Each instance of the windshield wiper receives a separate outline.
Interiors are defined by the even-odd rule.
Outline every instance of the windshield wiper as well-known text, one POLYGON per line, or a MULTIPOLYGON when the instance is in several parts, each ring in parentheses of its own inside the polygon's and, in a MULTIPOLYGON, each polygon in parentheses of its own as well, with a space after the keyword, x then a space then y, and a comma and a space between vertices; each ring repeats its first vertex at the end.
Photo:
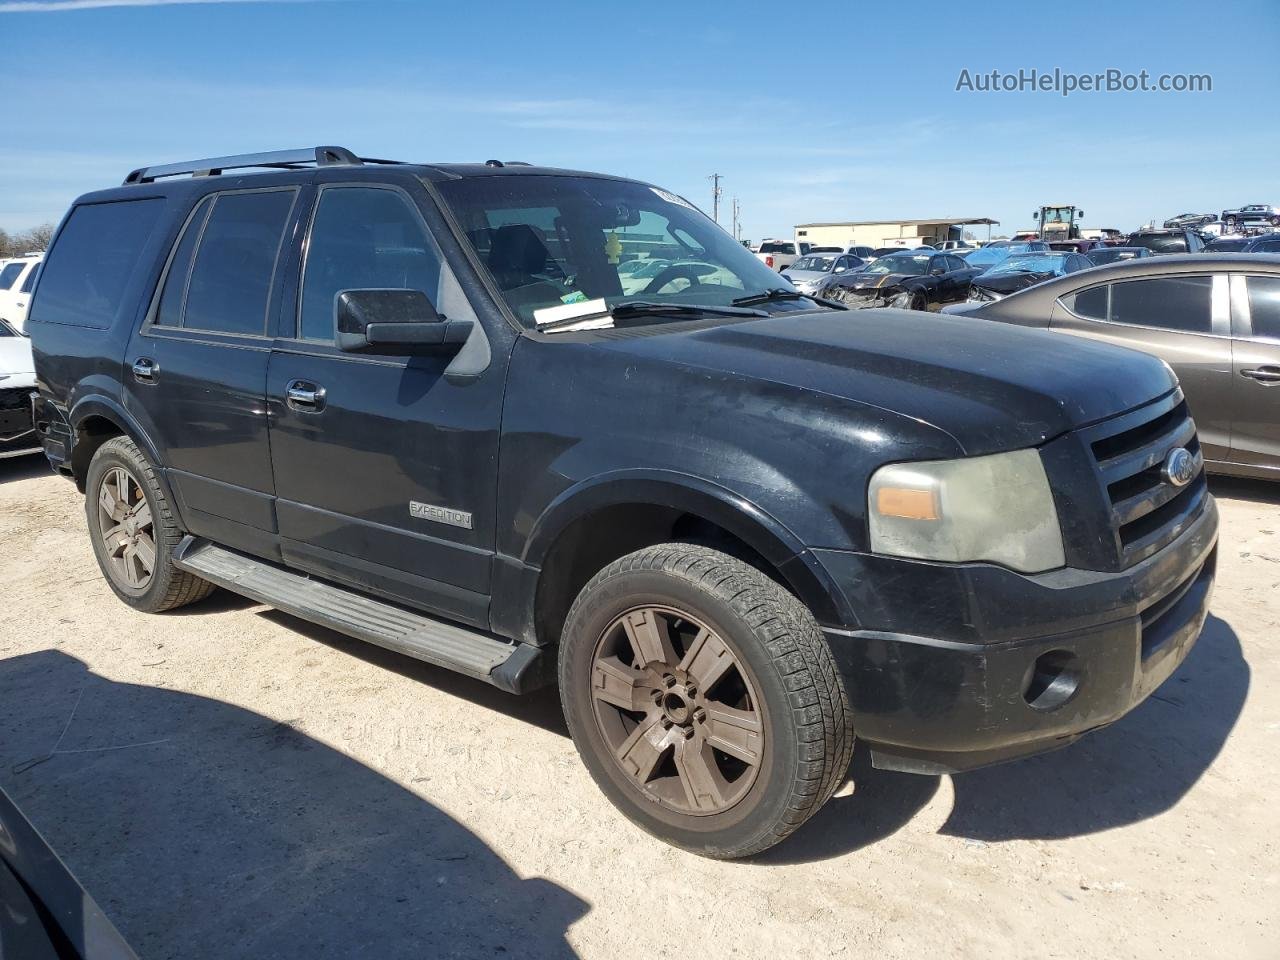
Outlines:
POLYGON ((808 300, 837 309, 848 309, 847 305, 833 300, 782 288, 772 288, 760 293, 740 297, 731 301, 732 305, 743 307, 756 304, 781 301, 808 300))
POLYGON ((609 316, 615 321, 632 319, 660 316, 674 316, 678 317, 706 315, 751 317, 758 318, 770 316, 766 311, 738 306, 651 302, 647 301, 631 301, 619 304, 609 310, 563 318, 552 322, 538 325, 537 329, 544 332, 569 327, 582 322, 609 316))

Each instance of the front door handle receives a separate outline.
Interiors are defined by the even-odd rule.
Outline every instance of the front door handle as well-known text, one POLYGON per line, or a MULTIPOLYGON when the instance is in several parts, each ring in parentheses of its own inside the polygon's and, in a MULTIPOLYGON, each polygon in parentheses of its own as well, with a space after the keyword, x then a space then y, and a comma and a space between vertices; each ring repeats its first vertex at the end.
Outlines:
POLYGON ((1254 380, 1266 386, 1280 384, 1280 366, 1272 365, 1267 365, 1253 369, 1245 369, 1240 371, 1241 375, 1254 380))
POLYGON ((325 400, 325 392, 324 388, 306 380, 295 380, 290 382, 286 390, 286 402, 289 407, 300 412, 317 412, 323 409, 325 400))
POLYGON ((152 359, 145 357, 141 357, 134 361, 132 366, 132 370, 135 380, 144 383, 154 383, 160 367, 152 359))

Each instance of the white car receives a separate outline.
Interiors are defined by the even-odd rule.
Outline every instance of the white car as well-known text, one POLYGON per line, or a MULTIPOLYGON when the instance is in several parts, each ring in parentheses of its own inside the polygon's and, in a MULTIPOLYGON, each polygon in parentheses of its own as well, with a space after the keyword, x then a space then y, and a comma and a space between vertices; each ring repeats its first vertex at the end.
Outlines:
POLYGON ((30 340, 4 321, 0 321, 0 459, 40 452, 40 448, 34 429, 30 396, 35 388, 34 364, 30 340))
POLYGON ((0 321, 7 323, 20 333, 24 331, 30 301, 42 255, 30 255, 4 261, 0 268, 0 321))

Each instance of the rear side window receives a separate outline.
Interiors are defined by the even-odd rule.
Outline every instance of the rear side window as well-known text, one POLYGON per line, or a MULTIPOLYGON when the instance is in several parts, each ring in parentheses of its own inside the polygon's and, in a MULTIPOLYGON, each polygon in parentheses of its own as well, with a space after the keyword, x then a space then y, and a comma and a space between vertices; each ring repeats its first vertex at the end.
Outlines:
POLYGON ((6 265, 3 269, 0 269, 0 290, 9 290, 17 280, 26 265, 26 262, 15 262, 6 265))
POLYGON ((1210 333, 1212 328, 1211 277, 1177 276, 1120 282, 1112 285, 1110 312, 1109 319, 1113 322, 1154 327, 1190 333, 1210 333))
POLYGON ((35 263, 27 274, 26 278, 23 282, 20 293, 29 294, 34 290, 35 282, 40 267, 40 263, 35 263))
POLYGON ((1247 278, 1247 284, 1252 325, 1254 336, 1280 341, 1280 277, 1264 277, 1252 276, 1247 278))
POLYGON ((301 300, 301 338, 330 341, 334 335, 334 304, 337 293, 351 289, 411 289, 425 292, 433 304, 439 306, 441 260, 416 209, 396 190, 360 187, 332 187, 321 192, 309 240, 301 300))
POLYGON ((137 200, 82 205, 75 208, 60 232, 42 267, 38 294, 32 304, 30 321, 100 328, 109 327, 122 307, 124 295, 142 252, 164 208, 164 201, 157 197, 137 200))
POLYGON ((1087 319, 1104 320, 1108 319, 1108 295, 1109 287, 1105 284, 1081 291, 1075 294, 1071 309, 1077 315, 1087 319))
POLYGON ((180 326, 182 321, 182 310, 196 245, 199 239, 212 204, 212 198, 205 198, 190 217, 170 263, 166 276, 158 310, 154 322, 162 326, 180 326))
POLYGON ((201 233, 188 281, 181 326, 187 329, 263 336, 266 328, 268 300, 283 233, 295 196, 295 190, 290 189, 218 195, 201 233))

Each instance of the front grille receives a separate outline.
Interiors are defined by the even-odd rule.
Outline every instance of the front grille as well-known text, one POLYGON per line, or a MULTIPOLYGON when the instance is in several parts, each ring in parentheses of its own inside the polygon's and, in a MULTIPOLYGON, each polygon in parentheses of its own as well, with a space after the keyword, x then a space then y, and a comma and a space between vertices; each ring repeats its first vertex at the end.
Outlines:
POLYGON ((32 430, 33 426, 30 396, 33 391, 30 387, 0 389, 0 440, 9 439, 32 430))
POLYGON ((1197 517, 1204 504, 1207 488, 1201 451, 1194 424, 1180 390, 1164 399, 1089 430, 1088 442, 1109 504, 1119 562, 1126 567, 1143 560, 1173 540, 1197 517), (1194 475, 1190 482, 1180 487, 1165 478, 1162 467, 1171 450, 1183 446, 1194 458, 1194 475))

